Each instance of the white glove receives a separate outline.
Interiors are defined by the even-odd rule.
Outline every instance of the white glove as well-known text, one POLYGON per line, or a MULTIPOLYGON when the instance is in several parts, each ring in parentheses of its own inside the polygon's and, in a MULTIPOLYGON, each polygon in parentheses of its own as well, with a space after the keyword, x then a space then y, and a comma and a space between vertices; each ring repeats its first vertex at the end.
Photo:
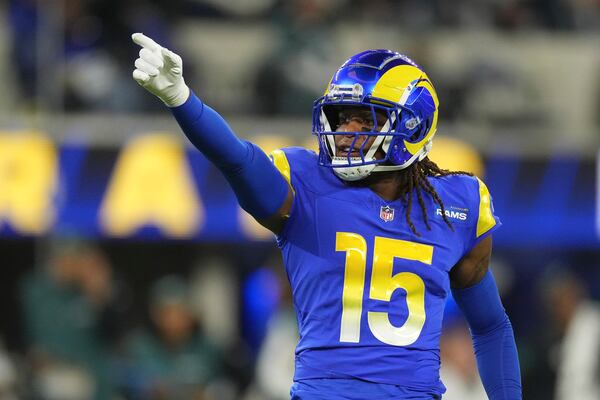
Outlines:
POLYGON ((142 47, 135 62, 136 69, 133 72, 133 77, 140 85, 163 101, 168 107, 176 107, 185 103, 189 96, 190 90, 183 79, 182 72, 182 60, 180 56, 156 43, 155 41, 141 33, 134 33, 132 36, 133 41, 142 47))

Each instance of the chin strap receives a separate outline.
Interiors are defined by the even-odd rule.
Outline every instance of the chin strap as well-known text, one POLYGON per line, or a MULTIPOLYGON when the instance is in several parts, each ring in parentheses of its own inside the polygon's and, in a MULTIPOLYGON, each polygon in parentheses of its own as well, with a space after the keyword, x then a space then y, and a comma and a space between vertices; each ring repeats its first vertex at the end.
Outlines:
MULTIPOLYGON (((369 164, 367 165, 354 166, 344 167, 336 167, 332 168, 334 173, 340 178, 346 181, 355 181, 363 179, 370 175, 375 168, 376 164, 369 164)), ((332 165, 347 165, 348 161, 346 157, 333 157, 332 160, 332 165)), ((362 162, 362 159, 358 157, 353 157, 352 159, 362 162)))

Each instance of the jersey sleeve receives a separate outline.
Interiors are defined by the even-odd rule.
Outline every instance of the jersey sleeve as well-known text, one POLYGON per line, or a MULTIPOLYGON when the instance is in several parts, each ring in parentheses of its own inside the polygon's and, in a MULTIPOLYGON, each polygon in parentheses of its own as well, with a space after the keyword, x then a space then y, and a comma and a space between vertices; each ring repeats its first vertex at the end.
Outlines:
POLYGON ((296 192, 292 184, 291 177, 291 169, 289 161, 284 151, 280 149, 276 149, 269 154, 269 157, 275 166, 288 183, 294 192, 296 192))
POLYGON ((312 198, 310 190, 307 190, 307 186, 314 184, 315 178, 315 171, 318 166, 315 153, 299 147, 289 147, 291 148, 277 149, 270 153, 269 156, 276 167, 292 189, 293 195, 292 205, 289 216, 282 231, 277 237, 278 245, 282 246, 284 242, 292 236, 299 234, 309 222, 310 218, 309 216, 313 214, 312 205, 312 198))
POLYGON ((317 172, 318 164, 317 155, 312 151, 299 147, 290 147, 288 148, 273 150, 269 155, 273 163, 286 180, 293 190, 295 195, 304 187, 313 187, 319 180, 317 172))
POLYGON ((492 197, 485 183, 477 177, 473 197, 476 201, 473 208, 477 215, 477 217, 474 221, 474 225, 470 231, 470 236, 467 241, 467 253, 472 248, 480 241, 498 229, 502 224, 498 216, 495 214, 492 197))

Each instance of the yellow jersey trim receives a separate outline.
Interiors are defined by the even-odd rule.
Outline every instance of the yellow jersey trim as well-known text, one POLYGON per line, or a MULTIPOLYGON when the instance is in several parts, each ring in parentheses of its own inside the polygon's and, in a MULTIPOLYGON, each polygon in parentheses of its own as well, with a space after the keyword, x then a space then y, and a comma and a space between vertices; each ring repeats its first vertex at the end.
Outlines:
POLYGON ((491 208, 491 197, 489 193, 488 189, 484 183, 478 178, 477 178, 479 185, 479 193, 480 197, 479 206, 479 214, 478 218, 477 225, 476 237, 479 237, 488 231, 496 225, 496 221, 493 215, 491 208))
POLYGON ((271 152, 269 156, 275 166, 286 180, 292 189, 293 191, 293 187, 291 183, 291 170, 290 165, 285 154, 282 150, 278 149, 271 152))

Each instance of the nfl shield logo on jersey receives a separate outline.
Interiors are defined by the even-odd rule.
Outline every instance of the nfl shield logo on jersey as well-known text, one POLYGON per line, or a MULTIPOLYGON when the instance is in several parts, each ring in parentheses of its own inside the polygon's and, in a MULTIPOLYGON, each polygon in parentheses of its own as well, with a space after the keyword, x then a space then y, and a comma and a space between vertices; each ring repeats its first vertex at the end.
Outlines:
POLYGON ((380 217, 383 221, 388 222, 392 221, 394 218, 394 209, 386 205, 387 206, 381 206, 380 213, 380 217))

